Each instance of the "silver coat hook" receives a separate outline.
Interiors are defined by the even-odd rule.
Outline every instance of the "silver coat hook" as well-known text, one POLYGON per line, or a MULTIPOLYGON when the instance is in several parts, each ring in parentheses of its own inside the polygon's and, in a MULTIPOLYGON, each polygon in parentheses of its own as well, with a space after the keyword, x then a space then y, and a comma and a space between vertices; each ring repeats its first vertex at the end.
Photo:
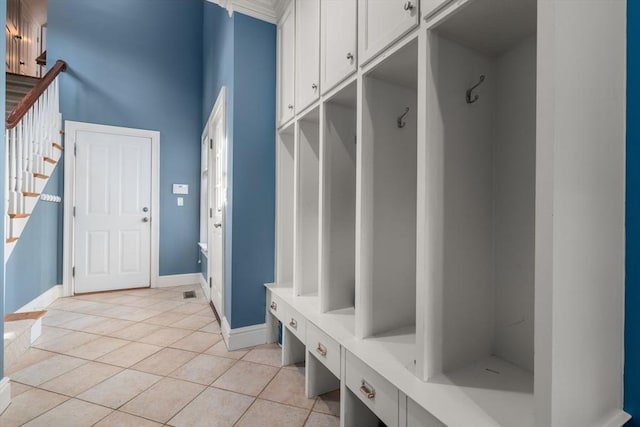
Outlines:
POLYGON ((406 125, 406 121, 405 123, 404 119, 408 113, 409 113, 410 109, 409 107, 406 107, 405 111, 402 115, 398 117, 397 122, 398 129, 399 128, 404 128, 406 125))
POLYGON ((481 75, 479 79, 479 82, 466 91, 466 101, 469 105, 475 102, 479 99, 479 95, 475 94, 472 98, 472 93, 474 89, 475 89, 483 83, 485 79, 485 75, 481 75))

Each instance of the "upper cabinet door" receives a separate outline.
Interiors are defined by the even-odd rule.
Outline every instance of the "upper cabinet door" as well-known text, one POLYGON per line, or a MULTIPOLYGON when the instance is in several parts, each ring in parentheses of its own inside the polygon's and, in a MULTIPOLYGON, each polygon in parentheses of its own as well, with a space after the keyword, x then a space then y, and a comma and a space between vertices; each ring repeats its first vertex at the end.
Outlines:
POLYGON ((292 1, 291 4, 284 14, 278 26, 278 85, 279 89, 278 106, 278 110, 279 124, 282 125, 294 117, 294 105, 295 101, 294 94, 294 83, 295 75, 294 68, 295 64, 294 60, 295 56, 295 7, 292 1))
POLYGON ((452 0, 421 0, 421 7, 424 17, 428 19, 437 12, 448 3, 452 0))
POLYGON ((355 71, 357 67, 357 0, 321 0, 321 80, 323 94, 331 89, 355 71))
POLYGON ((319 76, 320 70, 320 0, 297 0, 295 13, 296 15, 296 94, 296 113, 301 111, 319 98, 320 90, 319 86, 320 82, 319 76))
POLYGON ((363 64, 411 30, 419 23, 419 0, 359 0, 359 34, 358 38, 359 44, 359 63, 363 64))

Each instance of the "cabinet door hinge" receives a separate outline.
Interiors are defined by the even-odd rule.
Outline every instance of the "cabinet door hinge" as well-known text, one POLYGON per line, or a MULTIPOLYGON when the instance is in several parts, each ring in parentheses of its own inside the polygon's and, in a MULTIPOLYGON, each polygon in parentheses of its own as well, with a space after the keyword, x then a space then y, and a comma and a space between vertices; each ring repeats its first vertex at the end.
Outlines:
POLYGON ((73 217, 76 217, 76 208, 74 205, 73 210, 73 217))
POLYGON ((212 279, 210 276, 209 281, 210 288, 212 288, 212 279))
POLYGON ((74 156, 77 156, 77 144, 74 143, 74 156))
POLYGON ((213 216, 213 210, 214 209, 210 208, 210 218, 214 217, 213 216))
POLYGON ((210 149, 213 149, 213 139, 210 139, 210 149))
POLYGON ((72 277, 75 277, 75 267, 76 266, 72 267, 72 277))

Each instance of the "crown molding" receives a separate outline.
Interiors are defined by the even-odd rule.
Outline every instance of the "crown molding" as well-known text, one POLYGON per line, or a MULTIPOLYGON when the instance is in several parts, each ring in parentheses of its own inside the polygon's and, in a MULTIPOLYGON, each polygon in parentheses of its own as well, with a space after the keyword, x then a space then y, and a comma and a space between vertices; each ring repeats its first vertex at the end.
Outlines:
POLYGON ((206 0, 219 5, 227 10, 230 16, 232 16, 233 12, 238 12, 276 25, 289 0, 206 0), (286 4, 283 6, 280 4, 282 3, 286 4))

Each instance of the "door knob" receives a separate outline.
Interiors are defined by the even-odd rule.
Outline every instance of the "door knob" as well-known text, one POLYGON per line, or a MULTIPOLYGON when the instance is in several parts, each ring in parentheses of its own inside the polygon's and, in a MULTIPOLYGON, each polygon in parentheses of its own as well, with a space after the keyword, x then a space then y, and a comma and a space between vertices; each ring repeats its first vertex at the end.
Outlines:
POLYGON ((412 11, 414 8, 414 6, 412 2, 410 1, 406 1, 404 5, 404 10, 407 11, 412 11))
POLYGON ((144 207, 143 206, 142 211, 146 213, 147 211, 148 213, 149 209, 148 207, 144 207))
POLYGON ((354 59, 354 55, 350 52, 348 53, 347 53, 346 57, 348 60, 352 60, 354 59))
POLYGON ((312 88, 314 91, 318 89, 318 85, 314 83, 312 84, 312 88))
POLYGON ((216 228, 221 228, 222 226, 222 224, 220 223, 215 223, 214 226, 216 228))
POLYGON ((141 220, 146 223, 149 222, 149 217, 145 217, 141 220))
POLYGON ((294 106, 291 104, 289 104, 287 108, 291 110, 293 110, 294 106))

